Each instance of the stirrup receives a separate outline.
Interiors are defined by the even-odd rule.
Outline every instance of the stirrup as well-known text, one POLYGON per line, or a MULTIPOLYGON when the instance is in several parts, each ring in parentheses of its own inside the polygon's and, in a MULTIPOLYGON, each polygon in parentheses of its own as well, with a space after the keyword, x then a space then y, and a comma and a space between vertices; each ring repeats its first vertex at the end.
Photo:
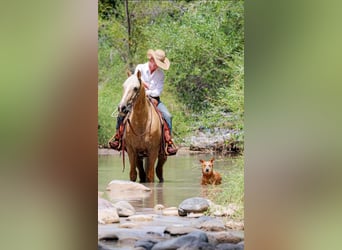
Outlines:
POLYGON ((121 151, 122 147, 122 145, 121 140, 110 140, 108 143, 109 147, 115 150, 120 151, 121 151), (112 146, 112 143, 114 143, 116 142, 119 144, 116 146, 112 146))
POLYGON ((175 145, 171 139, 170 143, 167 143, 166 148, 165 146, 165 151, 166 155, 171 156, 176 154, 178 150, 176 146, 175 145), (173 150, 172 152, 168 152, 168 148, 172 149, 173 150))

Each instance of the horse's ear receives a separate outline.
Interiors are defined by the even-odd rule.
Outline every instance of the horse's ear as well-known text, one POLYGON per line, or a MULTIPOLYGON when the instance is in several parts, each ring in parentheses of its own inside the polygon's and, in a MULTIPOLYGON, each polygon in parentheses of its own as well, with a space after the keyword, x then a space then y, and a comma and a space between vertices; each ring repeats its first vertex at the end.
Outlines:
POLYGON ((128 77, 132 75, 131 71, 127 69, 126 72, 128 77))
POLYGON ((139 69, 137 72, 137 76, 140 82, 141 78, 141 73, 139 69))

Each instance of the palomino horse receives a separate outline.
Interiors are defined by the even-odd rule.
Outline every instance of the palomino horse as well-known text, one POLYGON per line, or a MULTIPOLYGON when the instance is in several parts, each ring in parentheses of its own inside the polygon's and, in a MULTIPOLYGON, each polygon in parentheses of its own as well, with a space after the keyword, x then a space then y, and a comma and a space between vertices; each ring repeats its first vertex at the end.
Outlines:
POLYGON ((154 169, 157 158, 156 174, 160 182, 163 182, 163 166, 167 159, 162 144, 162 124, 158 113, 146 96, 144 86, 141 80, 141 74, 139 70, 136 75, 129 75, 123 85, 124 90, 122 98, 118 107, 118 112, 128 112, 126 119, 126 127, 123 142, 129 156, 130 168, 130 181, 136 181, 137 177, 137 168, 139 173, 140 182, 154 182, 154 169), (145 156, 145 169, 143 162, 145 156))

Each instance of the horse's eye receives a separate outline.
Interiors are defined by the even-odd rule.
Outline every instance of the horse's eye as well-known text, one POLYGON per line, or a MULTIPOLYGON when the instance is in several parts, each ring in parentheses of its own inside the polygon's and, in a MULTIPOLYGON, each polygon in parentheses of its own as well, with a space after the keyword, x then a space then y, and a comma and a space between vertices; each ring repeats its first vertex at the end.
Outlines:
POLYGON ((138 87, 134 87, 133 91, 134 90, 136 93, 138 91, 138 87))

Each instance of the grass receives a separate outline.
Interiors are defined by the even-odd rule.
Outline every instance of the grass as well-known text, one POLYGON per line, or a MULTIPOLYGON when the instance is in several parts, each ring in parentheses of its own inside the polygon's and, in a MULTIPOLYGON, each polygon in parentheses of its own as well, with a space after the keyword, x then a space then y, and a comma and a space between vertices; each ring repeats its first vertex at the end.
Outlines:
POLYGON ((209 189, 208 197, 215 203, 219 205, 226 206, 233 203, 239 207, 239 208, 231 218, 234 220, 240 221, 244 219, 244 164, 243 157, 240 157, 233 160, 233 167, 231 171, 227 174, 222 176, 223 180, 220 189, 213 187, 209 189))

